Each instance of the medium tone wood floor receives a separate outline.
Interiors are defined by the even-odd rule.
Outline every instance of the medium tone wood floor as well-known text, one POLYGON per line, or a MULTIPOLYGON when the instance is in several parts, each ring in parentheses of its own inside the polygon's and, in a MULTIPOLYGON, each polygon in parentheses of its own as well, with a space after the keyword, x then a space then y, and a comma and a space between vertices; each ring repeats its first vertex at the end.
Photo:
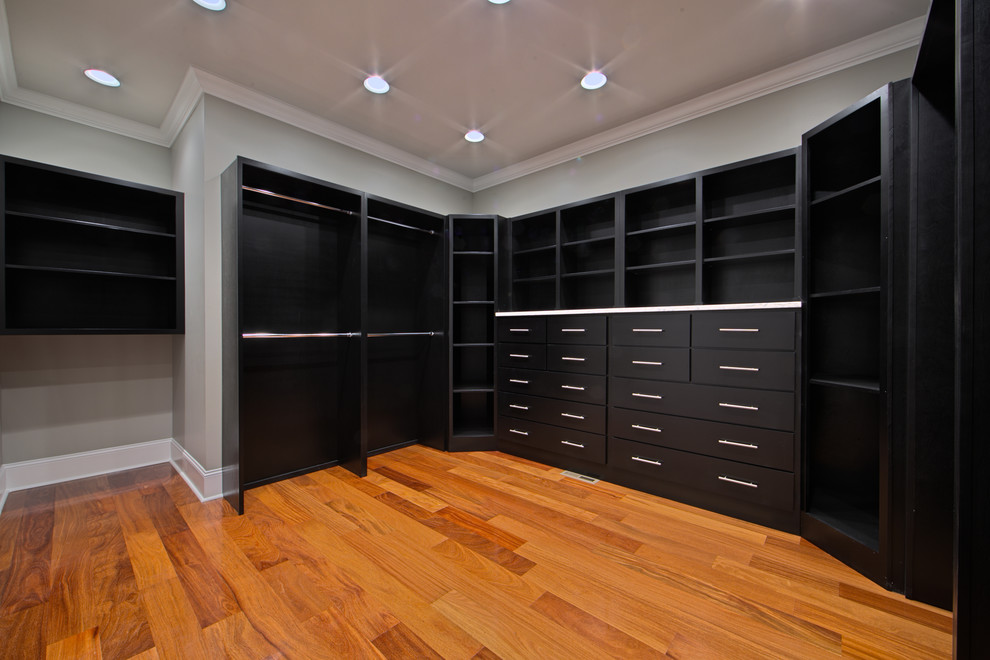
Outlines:
POLYGON ((558 470, 498 453, 446 454, 416 446, 371 458, 366 480, 337 467, 247 492, 245 515, 239 517, 221 500, 201 504, 168 464, 10 494, 0 520, 0 656, 7 658, 524 658, 528 659, 638 657, 715 658, 950 657, 952 615, 888 593, 799 538, 605 483, 589 485, 563 477, 558 470))

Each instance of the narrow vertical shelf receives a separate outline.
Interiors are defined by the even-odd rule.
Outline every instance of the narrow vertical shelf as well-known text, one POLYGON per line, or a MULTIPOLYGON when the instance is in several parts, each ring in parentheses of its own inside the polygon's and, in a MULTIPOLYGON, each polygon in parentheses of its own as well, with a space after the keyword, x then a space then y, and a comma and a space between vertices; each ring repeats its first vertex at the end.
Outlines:
MULTIPOLYGON (((463 216, 453 215, 448 218, 450 257, 450 298, 449 321, 451 341, 450 347, 449 424, 447 448, 450 452, 495 449, 495 389, 494 385, 495 325, 495 309, 498 296, 498 278, 496 253, 499 220, 498 216, 463 216)), ((512 284, 524 288, 531 282, 540 282, 543 265, 539 260, 539 254, 554 254, 556 230, 554 217, 552 233, 548 232, 550 224, 546 218, 538 218, 531 224, 519 224, 515 235, 522 248, 522 280, 512 284)))

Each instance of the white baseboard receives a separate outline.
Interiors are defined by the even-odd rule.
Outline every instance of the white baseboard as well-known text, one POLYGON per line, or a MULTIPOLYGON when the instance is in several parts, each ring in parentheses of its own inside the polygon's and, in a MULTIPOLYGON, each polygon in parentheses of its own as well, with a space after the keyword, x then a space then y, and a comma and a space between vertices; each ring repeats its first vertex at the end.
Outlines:
POLYGON ((159 440, 60 456, 5 464, 0 467, 0 513, 10 492, 156 464, 170 462, 202 502, 222 496, 221 469, 206 470, 183 448, 173 438, 159 440))
POLYGON ((216 499, 222 496, 222 482, 221 478, 222 470, 218 468, 210 470, 204 469, 201 464, 176 441, 172 439, 171 443, 170 462, 176 470, 183 478, 202 502, 216 499))

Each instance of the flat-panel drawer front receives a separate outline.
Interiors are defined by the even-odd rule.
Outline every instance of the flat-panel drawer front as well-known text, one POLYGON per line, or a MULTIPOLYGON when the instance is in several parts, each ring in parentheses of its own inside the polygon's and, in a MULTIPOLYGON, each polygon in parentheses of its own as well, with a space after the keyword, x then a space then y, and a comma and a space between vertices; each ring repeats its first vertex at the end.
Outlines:
POLYGON ((498 372, 498 388, 500 392, 510 392, 531 395, 545 395, 549 387, 548 378, 549 374, 545 371, 539 371, 522 369, 500 368, 498 372))
POLYGON ((703 419, 787 431, 794 431, 795 403, 794 394, 790 392, 728 388, 700 385, 691 385, 694 391, 688 412, 678 413, 703 419))
POLYGON ((795 353, 787 351, 751 351, 704 349, 691 349, 691 381, 699 383, 737 387, 793 391, 795 386, 795 353))
POLYGON ((604 464, 606 452, 605 435, 594 434, 523 420, 500 416, 498 422, 498 439, 502 441, 525 445, 538 449, 597 463, 604 464))
POLYGON ((573 344, 604 345, 606 341, 606 315, 576 315, 574 316, 552 316, 547 319, 547 342, 553 344, 573 344))
POLYGON ((497 319, 498 341, 506 342, 546 343, 546 317, 502 317, 497 319))
POLYGON ((541 370, 546 368, 546 344, 531 344, 499 343, 498 348, 499 367, 507 367, 524 368, 541 370))
POLYGON ((595 434, 604 434, 606 429, 606 406, 510 393, 503 393, 499 398, 500 415, 532 420, 543 423, 566 427, 595 434))
POLYGON ((690 340, 690 315, 686 313, 630 313, 611 315, 610 345, 674 347, 688 347, 690 340))
POLYGON ((543 395, 551 397, 585 403, 600 404, 606 403, 606 377, 601 375, 595 375, 559 372, 546 372, 546 387, 543 391, 543 395))
POLYGON ((693 314, 692 325, 692 346, 700 347, 775 350, 793 350, 795 346, 795 313, 791 311, 729 311, 727 312, 697 312, 693 314))
POLYGON ((608 412, 608 434, 615 437, 707 455, 728 460, 737 461, 788 471, 793 471, 794 449, 794 437, 792 433, 734 425, 613 407, 608 412))
POLYGON ((745 500, 760 505, 789 511, 794 509, 794 477, 793 473, 723 460, 668 448, 663 448, 613 437, 609 442, 609 466, 622 470, 653 477, 657 479, 724 495, 728 498, 745 500))
POLYGON ((609 349, 609 375, 634 378, 687 382, 690 376, 690 350, 686 348, 667 348, 614 346, 609 349))
POLYGON ((619 378, 609 376, 609 405, 652 412, 682 415, 688 415, 692 400, 693 386, 686 384, 647 380, 619 378))
POLYGON ((607 350, 605 346, 555 345, 551 344, 546 346, 546 366, 547 370, 576 373, 604 375, 606 371, 606 358, 607 350))

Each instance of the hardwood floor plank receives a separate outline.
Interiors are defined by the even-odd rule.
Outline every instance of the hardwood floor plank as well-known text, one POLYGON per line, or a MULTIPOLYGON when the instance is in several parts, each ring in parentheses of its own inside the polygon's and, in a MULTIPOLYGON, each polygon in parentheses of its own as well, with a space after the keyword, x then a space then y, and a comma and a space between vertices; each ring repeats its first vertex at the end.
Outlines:
POLYGON ((258 528, 248 516, 230 516, 222 519, 223 530, 235 543, 252 563, 257 570, 261 571, 279 564, 286 560, 285 556, 258 528))
POLYGON ((188 527, 171 497, 161 485, 145 486, 141 490, 143 507, 161 537, 166 537, 183 532, 188 531, 188 527))
POLYGON ((446 540, 432 549, 444 559, 446 564, 457 567, 474 578, 487 587, 498 589, 523 604, 530 604, 542 594, 542 590, 535 588, 515 572, 507 569, 493 562, 455 541, 446 540))
POLYGON ((169 555, 158 533, 153 531, 125 535, 125 541, 137 583, 139 588, 146 588, 156 583, 178 577, 169 555))
POLYGON ((37 498, 25 497, 24 504, 19 507, 22 511, 15 535, 15 541, 6 575, 6 583, 0 596, 0 618, 47 602, 51 591, 51 564, 54 517, 53 488, 47 488, 45 494, 37 498))
POLYGON ((0 658, 20 659, 25 658, 43 658, 46 650, 46 628, 45 607, 43 603, 32 607, 19 610, 4 616, 0 616, 0 647, 0 658))
POLYGON ((271 660, 285 658, 282 654, 254 629, 243 612, 238 612, 209 626, 203 630, 206 645, 211 657, 224 658, 231 660, 256 660, 260 658, 271 660))
POLYGON ((372 642, 381 654, 389 660, 404 660, 410 658, 415 658, 425 660, 443 660, 441 656, 410 629, 400 622, 395 626, 374 639, 372 642))
POLYGON ((620 659, 635 658, 655 658, 664 657, 667 653, 653 648, 551 593, 546 592, 530 606, 565 627, 573 630, 587 639, 590 646, 598 651, 601 655, 620 659))
POLYGON ((142 601, 148 616, 148 621, 155 643, 155 647, 163 660, 181 660, 192 658, 208 657, 207 648, 199 620, 179 580, 173 579, 154 584, 146 589, 141 590, 142 601))
POLYGON ((885 593, 881 595, 874 592, 865 590, 842 582, 839 586, 839 595, 845 599, 870 606, 872 608, 879 609, 912 622, 916 622, 940 632, 951 634, 953 625, 952 617, 947 615, 944 611, 916 602, 910 602, 901 595, 885 593))
MULTIPOLYGON (((383 476, 374 471, 369 471, 366 480, 387 492, 413 503, 427 511, 434 512, 445 507, 446 503, 426 492, 413 489, 393 480, 383 476)), ((374 496, 379 498, 386 493, 374 496)))
POLYGON ((45 656, 47 660, 102 660, 103 656, 100 644, 100 639, 98 629, 94 627, 48 645, 45 656))
POLYGON ((309 631, 314 643, 321 646, 321 652, 332 658, 344 658, 356 660, 369 659, 379 660, 384 657, 371 641, 364 638, 357 633, 340 614, 333 610, 327 610, 307 621, 303 626, 309 631))
POLYGON ((508 533, 471 514, 449 506, 445 507, 434 513, 439 516, 457 524, 462 527, 507 549, 514 550, 523 544, 525 540, 514 535, 508 533))
POLYGON ((162 542, 171 560, 178 578, 184 589, 202 628, 206 627, 239 611, 236 599, 230 589, 204 553, 195 535, 188 529, 162 538, 162 542))
POLYGON ((329 593, 308 576, 293 562, 283 562, 261 572, 274 592, 288 607, 295 615, 298 621, 303 622, 317 615, 332 605, 332 599, 329 593))

